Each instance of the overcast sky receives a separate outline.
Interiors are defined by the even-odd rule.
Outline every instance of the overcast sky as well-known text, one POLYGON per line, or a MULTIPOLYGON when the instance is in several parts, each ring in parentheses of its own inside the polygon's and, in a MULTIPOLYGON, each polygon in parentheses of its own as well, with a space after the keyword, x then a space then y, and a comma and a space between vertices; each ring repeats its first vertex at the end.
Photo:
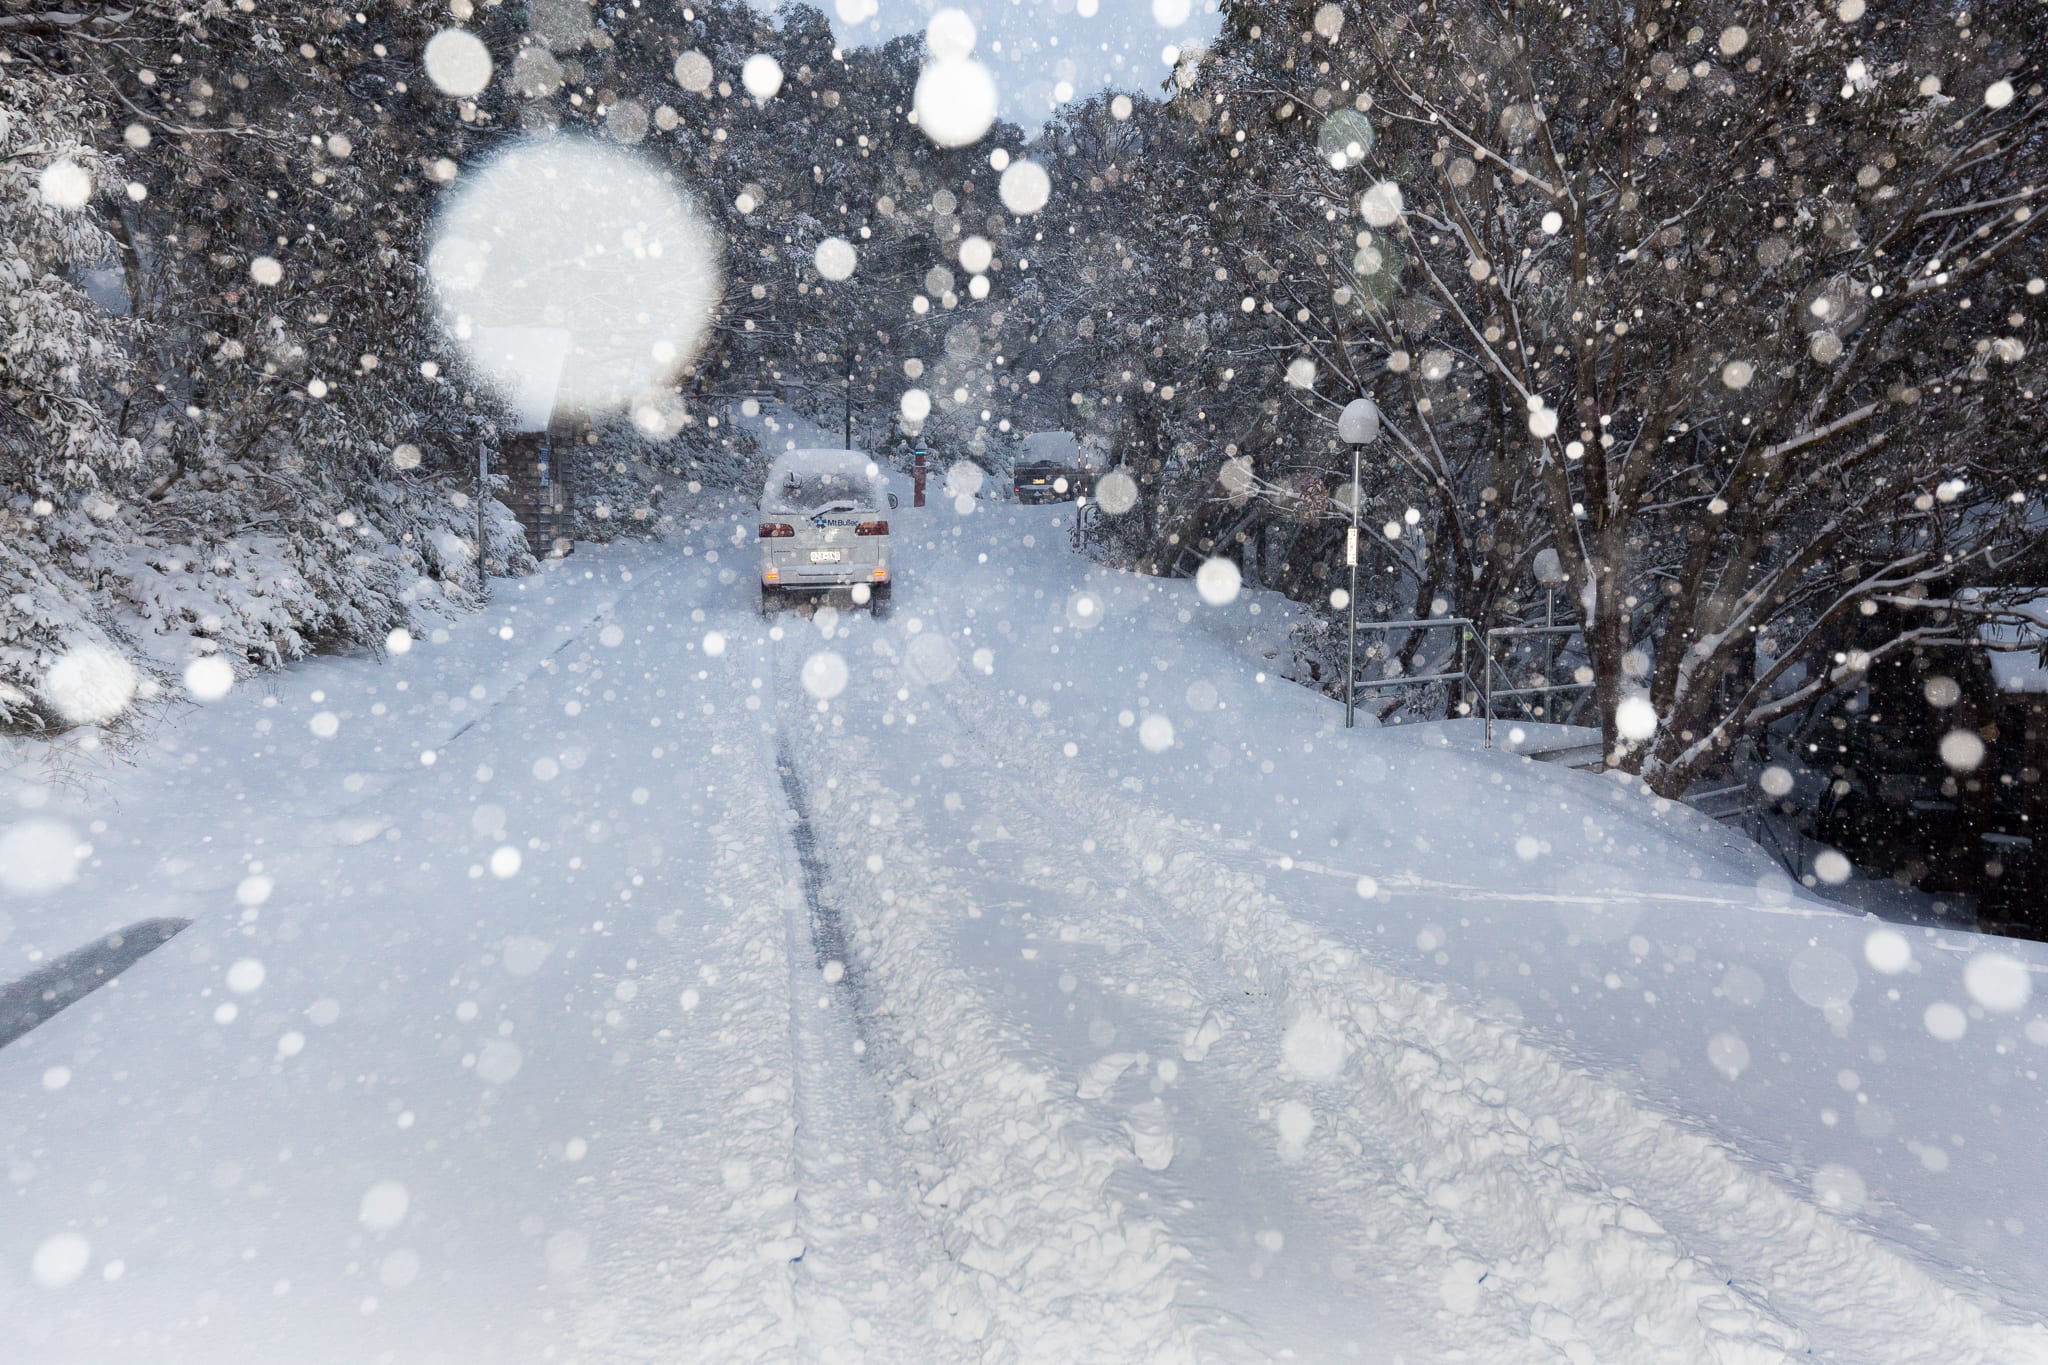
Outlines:
POLYGON ((1155 93, 1171 71, 1166 49, 1208 41, 1219 29, 1216 0, 970 0, 966 3, 934 3, 926 0, 812 0, 832 15, 835 32, 846 47, 873 45, 902 33, 923 31, 932 14, 945 7, 963 10, 975 23, 979 35, 974 54, 988 66, 999 88, 1001 116, 1033 132, 1055 108, 1061 95, 1079 100, 1106 88, 1155 93))

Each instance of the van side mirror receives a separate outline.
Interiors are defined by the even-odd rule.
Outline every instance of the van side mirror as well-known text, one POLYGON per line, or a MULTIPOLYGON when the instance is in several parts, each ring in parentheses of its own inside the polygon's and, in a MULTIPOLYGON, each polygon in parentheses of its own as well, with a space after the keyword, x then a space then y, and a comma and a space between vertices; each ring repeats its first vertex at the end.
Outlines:
POLYGON ((900 500, 897 494, 892 492, 887 495, 888 506, 893 510, 900 507, 900 500))

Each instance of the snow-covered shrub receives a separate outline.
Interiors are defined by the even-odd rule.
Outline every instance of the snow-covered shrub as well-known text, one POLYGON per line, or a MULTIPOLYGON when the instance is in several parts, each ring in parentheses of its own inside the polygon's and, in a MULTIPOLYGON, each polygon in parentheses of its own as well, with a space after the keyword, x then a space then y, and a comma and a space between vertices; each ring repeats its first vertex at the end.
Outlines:
MULTIPOLYGON (((331 71, 284 56, 333 33, 323 13, 208 7, 202 23, 181 7, 148 3, 92 17, 94 41, 119 32, 123 64, 65 60, 66 27, 15 31, 39 59, 12 63, 0 85, 0 728, 26 730, 111 721, 202 653, 265 667, 326 647, 379 644, 394 626, 475 593, 477 516, 467 477, 491 424, 441 366, 418 307, 417 236, 427 220, 410 125, 390 124, 372 94, 358 99, 331 71), (183 93, 195 131, 114 112, 134 69, 192 71, 231 51, 241 65, 232 81, 195 76, 183 93), (302 137, 302 119, 316 119, 328 137, 302 137)), ((534 565, 505 509, 493 503, 485 520, 493 571, 525 572, 534 565)))
POLYGON ((12 76, 0 85, 0 401, 0 476, 8 487, 40 494, 58 486, 91 486, 104 477, 133 468, 141 454, 138 443, 119 434, 99 399, 125 363, 123 322, 91 299, 78 277, 113 254, 113 238, 88 207, 97 187, 116 177, 117 164, 96 150, 83 129, 97 115, 76 82, 56 76, 31 85, 12 76))
POLYGON ((685 479, 707 488, 728 489, 750 495, 758 492, 771 459, 756 429, 728 420, 714 427, 702 422, 685 426, 666 446, 664 459, 685 479))
POLYGON ((578 540, 604 543, 623 537, 652 535, 662 529, 662 503, 675 478, 664 466, 665 445, 649 440, 626 421, 596 425, 573 446, 557 445, 557 457, 567 472, 571 502, 571 535, 578 540))

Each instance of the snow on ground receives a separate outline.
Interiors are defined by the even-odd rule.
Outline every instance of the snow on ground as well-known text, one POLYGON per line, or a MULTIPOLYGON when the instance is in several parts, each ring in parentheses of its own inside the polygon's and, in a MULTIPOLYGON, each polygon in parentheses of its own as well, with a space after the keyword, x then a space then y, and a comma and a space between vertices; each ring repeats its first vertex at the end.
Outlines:
POLYGON ((584 550, 398 656, 314 661, 172 717, 133 765, 15 786, 0 835, 86 853, 68 886, 0 900, 0 981, 143 919, 192 919, 182 934, 0 1052, 0 1359, 981 1360, 2048 1361, 2048 1194, 2034 1156, 2048 1024, 2029 988, 2048 961, 2041 946, 1881 924, 1814 901, 1720 826, 1607 779, 1473 747, 1455 726, 1343 731, 1339 708, 1276 677, 1270 595, 1206 606, 1192 585, 1105 572, 1066 549, 1067 509, 952 502, 892 513, 901 563, 895 614, 757 617, 747 507, 656 548, 584 550))

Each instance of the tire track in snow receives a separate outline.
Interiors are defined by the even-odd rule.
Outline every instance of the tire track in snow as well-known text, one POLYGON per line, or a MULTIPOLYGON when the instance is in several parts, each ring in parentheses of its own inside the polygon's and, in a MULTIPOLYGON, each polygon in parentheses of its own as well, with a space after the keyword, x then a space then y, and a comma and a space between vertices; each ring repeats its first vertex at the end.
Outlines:
MULTIPOLYGON (((1335 1107, 1322 1086, 1297 1079, 1273 1064, 1283 1053, 1283 1031, 1275 1011, 1210 955, 1189 953, 1175 940, 1173 908, 1141 889, 1119 884, 1096 873, 1032 880, 1078 922, 1102 924, 1099 904, 1111 900, 1125 909, 1143 936, 1128 942, 1061 936, 1058 948, 1089 947, 1105 952, 1127 989, 1115 998, 1124 1008, 1154 1021, 1149 1033, 1169 1039, 1163 1054, 1188 1063, 1174 1089, 1178 1097, 1205 1090, 1216 1097, 1191 1113, 1183 1103, 1175 1118, 1208 1144, 1224 1133, 1242 1149, 1236 1184, 1190 1190, 1189 1208, 1209 1204, 1213 1217, 1246 1219, 1261 1230, 1286 1228, 1283 1254, 1289 1262, 1320 1261, 1307 1275, 1342 1302, 1336 1314, 1327 1301, 1280 1304, 1261 1282, 1230 1286, 1221 1264, 1200 1264, 1186 1276, 1211 1280, 1209 1296, 1237 1320, 1198 1341, 1205 1359, 1272 1359, 1271 1343, 1309 1334, 1306 1350, 1332 1352, 1370 1340, 1382 1359, 1433 1359, 1453 1345, 1495 1365, 1554 1358, 1531 1347, 1519 1315, 1493 1302, 1460 1317, 1453 1333, 1418 1309, 1416 1297, 1386 1287, 1419 1278, 1433 1285, 1457 1279, 1456 1247, 1412 1190, 1361 1174, 1397 1165, 1382 1144, 1371 1146, 1352 1129, 1340 1128, 1334 1140, 1298 1141, 1282 1129, 1299 1117, 1327 1135, 1335 1107), (1429 1343, 1410 1356, 1396 1350, 1396 1341, 1429 1343), (1246 1182, 1260 1186, 1255 1202, 1246 1202, 1246 1182)), ((1080 1070, 1078 1097, 1109 1103, 1124 1068, 1149 1074, 1148 1056, 1118 1051, 1080 1070)), ((1113 1107, 1118 1116, 1136 1116, 1127 1104, 1113 1107)))
POLYGON ((578 1316, 577 1338, 599 1358, 649 1360, 791 1359, 798 1329, 791 1259, 796 1249, 786 982, 781 915, 776 900, 760 895, 758 823, 741 815, 705 831, 716 850, 703 891, 701 918, 708 932, 693 963, 685 953, 648 976, 684 1014, 635 1063, 661 1126, 621 1130, 612 1143, 606 1204, 628 1221, 617 1235, 646 1249, 597 1259, 606 1292, 578 1316))
MULTIPOLYGON (((1412 1183, 1378 1178, 1375 1173, 1399 1167, 1400 1159, 1376 1133, 1343 1122, 1341 1089, 1291 1078, 1276 1062, 1284 1053, 1283 1019, 1260 983, 1233 971, 1211 951, 1189 951, 1176 926, 1188 916, 1154 892, 1103 849, 1074 842, 1070 806, 1021 801, 1004 807, 998 819, 1016 848, 1063 848, 1088 864, 1094 875, 1076 873, 1061 881, 1024 858, 1015 863, 1018 874, 1076 910, 1111 899, 1126 906, 1117 929, 1138 936, 1166 958, 1148 968, 1150 999, 1200 1000, 1202 1006, 1172 1022, 1184 1029, 1182 1054, 1189 1062, 1220 1073, 1244 1111, 1279 1113, 1290 1103, 1303 1105, 1317 1121, 1317 1140, 1301 1142, 1284 1166, 1293 1202, 1340 1227, 1356 1290, 1379 1300, 1384 1311, 1408 1319, 1436 1352, 1460 1351, 1495 1365, 1556 1360, 1555 1350, 1530 1336, 1524 1311, 1500 1296, 1478 1297, 1452 1315, 1419 1312, 1416 1297, 1387 1291, 1382 1285, 1423 1282, 1428 1290, 1472 1284, 1480 1274, 1412 1183), (1064 825, 1041 813, 1050 808, 1067 813, 1064 825)), ((955 769, 978 769, 983 792, 1016 788, 1021 765, 1006 767, 979 756, 990 750, 985 737, 970 737, 949 747, 955 769)), ((959 713, 936 707, 926 725, 948 724, 968 736, 959 713)), ((1110 915, 1093 909, 1098 929, 1110 928, 1110 915)))
POLYGON ((917 1215, 901 1153, 892 1143, 879 1081, 860 1061, 871 1051, 868 1001, 857 960, 847 945, 841 914, 830 899, 805 792, 785 749, 762 744, 763 761, 776 769, 782 796, 780 845, 784 870, 779 896, 789 948, 788 983, 794 1098, 797 1234, 803 1245, 797 1265, 796 1292, 800 1358, 824 1362, 968 1360, 966 1350, 935 1332, 934 1294, 945 1255, 917 1215))
MULTIPOLYGON (((1207 851, 1207 832, 1123 799, 1109 800, 1049 760, 1037 759, 1031 786, 1121 848, 1164 902, 1194 910, 1229 967, 1261 985, 1295 1017, 1321 1019, 1345 1038, 1359 1124, 1405 1137, 1415 1156, 1402 1177, 1436 1209, 1438 1224, 1487 1260, 1487 1278, 1505 1282, 1528 1311, 1529 1330, 1571 1358, 1770 1363, 1815 1346, 1866 1362, 1941 1360, 1995 1365, 2048 1360, 2048 1329, 2002 1322, 1913 1262, 1747 1167, 1731 1151, 1520 1039, 1512 1030, 1476 1019, 1424 986, 1375 967, 1290 914, 1252 879, 1207 851), (1693 1253, 1692 1245, 1745 1279, 1741 1286, 1693 1253), (1660 1224, 1646 1203, 1683 1228, 1683 1240, 1660 1224)), ((1038 758, 1037 738, 980 695, 954 713, 1012 756, 1038 758)), ((980 693, 979 684, 959 680, 942 690, 980 693)))
MULTIPOLYGON (((796 1181, 791 1114, 793 1088, 785 927, 772 854, 765 857, 760 831, 772 827, 777 809, 772 784, 763 781, 753 722, 742 707, 744 684, 715 681, 693 699, 727 693, 693 745, 661 774, 679 796, 693 787, 722 794, 727 809, 714 824, 675 832, 684 849, 651 867, 640 898, 616 914, 653 917, 659 951, 628 962, 599 1023, 628 1082, 619 1088, 621 1103, 603 1113, 588 1142, 592 1195, 568 1224, 577 1239, 561 1248, 566 1278, 589 1278, 568 1308, 578 1358, 594 1361, 786 1361, 796 1357, 800 1326, 795 1295, 796 1181)), ((668 638, 635 631, 648 653, 620 669, 619 707, 663 713, 652 693, 679 650, 668 638)), ((532 715, 558 714, 565 692, 575 696, 585 680, 564 672, 536 669, 527 685, 542 692, 519 697, 532 715)), ((659 575, 662 592, 633 604, 632 625, 666 620, 670 602, 698 589, 694 574, 659 575)), ((525 731, 488 726, 473 733, 476 744, 496 730, 506 744, 525 745, 525 731)), ((636 802, 646 834, 658 830, 662 805, 636 802)), ((659 764, 637 758, 642 776, 654 787, 659 764)), ((611 609, 566 642, 588 639, 611 609)))
POLYGON ((921 1213, 949 1258, 933 1275, 935 1324, 985 1362, 1110 1360, 1193 1361, 1195 1348, 1176 1310, 1178 1263, 1187 1256, 1152 1219, 1131 1216, 1105 1186, 1126 1155, 1074 1132, 1078 1109, 1054 1093, 1053 1078, 1010 1057, 965 973, 946 959, 946 923, 961 912, 962 896, 921 851, 925 836, 906 800, 879 781, 867 741, 841 735, 832 720, 785 708, 785 740, 798 780, 808 793, 828 893, 838 896, 848 947, 871 994, 895 1132, 911 1151, 921 1213))
POLYGON ((806 798, 786 748, 778 746, 773 758, 785 798, 792 840, 803 884, 803 907, 809 930, 801 936, 808 941, 815 964, 821 972, 830 972, 835 963, 839 971, 827 980, 846 987, 845 993, 854 999, 856 1020, 862 1014, 859 1004, 861 989, 858 965, 849 960, 844 924, 838 908, 830 903, 826 894, 824 868, 818 852, 806 798))
MULTIPOLYGON (((1104 801, 1078 780, 1043 763, 1031 765, 1033 782, 1057 793, 1057 802, 1104 838, 1094 857, 1170 914, 1191 912, 1232 975, 1250 984, 1286 1030, 1268 1065, 1281 1062, 1293 1031, 1338 1070, 1312 1089, 1314 1109, 1329 1121, 1342 1169, 1341 1186, 1359 1200, 1361 1222, 1419 1295, 1439 1300, 1438 1328, 1454 1347, 1491 1360, 1513 1340, 1549 1343, 1545 1358, 1739 1362, 1783 1360, 1804 1344, 1793 1330, 1731 1294, 1725 1282, 1668 1245, 1645 1258, 1635 1243, 1652 1231, 1593 1174, 1574 1163, 1557 1133, 1528 1129, 1524 1116, 1463 1107, 1463 1086, 1432 1084, 1418 1067, 1419 1055, 1373 1005, 1361 1011, 1331 988, 1355 967, 1354 954, 1317 942, 1305 927, 1246 912, 1225 868, 1193 850, 1204 839, 1162 813, 1104 801), (1543 1284, 1542 1267, 1516 1263, 1533 1247, 1544 1262, 1559 1247, 1583 1253, 1543 1284), (1627 1308, 1617 1325, 1600 1323, 1617 1300, 1627 1308)), ((954 712, 1001 736, 983 743, 1020 757, 1032 754, 1029 735, 985 706, 956 707, 954 712)))

